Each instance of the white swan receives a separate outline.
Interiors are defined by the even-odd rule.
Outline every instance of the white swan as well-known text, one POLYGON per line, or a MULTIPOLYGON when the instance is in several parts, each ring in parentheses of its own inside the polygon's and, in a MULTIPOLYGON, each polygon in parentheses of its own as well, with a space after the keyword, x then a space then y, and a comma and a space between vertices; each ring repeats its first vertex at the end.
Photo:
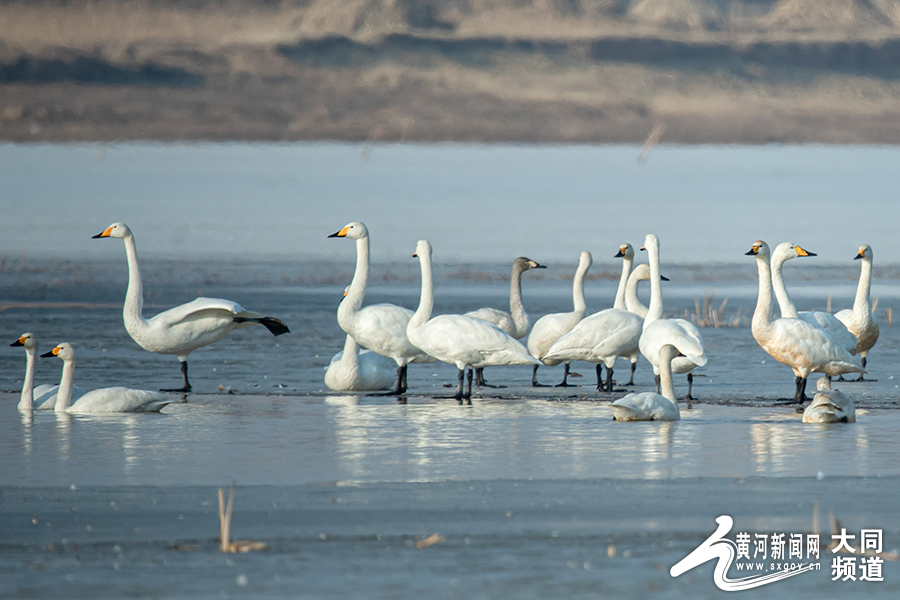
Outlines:
MULTIPOLYGON (((873 252, 871 247, 867 244, 862 244, 855 259, 862 261, 860 277, 852 311, 848 309, 837 312, 834 316, 843 323, 851 333, 858 337, 857 349, 862 359, 861 363, 864 369, 867 363, 867 354, 877 341, 879 336, 879 327, 873 318, 871 312, 870 298, 873 252)), ((863 381, 863 375, 860 374, 858 381, 863 381)))
MULTIPOLYGON (((44 384, 33 388, 35 369, 35 361, 39 346, 38 340, 33 333, 23 333, 10 347, 24 347, 26 352, 26 373, 20 398, 17 408, 21 411, 26 412, 34 409, 41 410, 54 410, 57 398, 58 385, 44 384)), ((81 388, 74 385, 71 398, 77 399, 86 392, 81 388)))
POLYGON ((143 302, 142 282, 138 262, 134 237, 130 229, 124 223, 114 223, 93 238, 118 238, 124 241, 128 265, 129 279, 123 311, 124 324, 127 332, 143 349, 160 354, 175 355, 180 362, 184 387, 173 391, 190 392, 191 388, 188 377, 187 357, 192 351, 217 341, 235 329, 261 324, 275 336, 290 332, 288 327, 280 320, 247 311, 236 303, 228 300, 208 298, 199 298, 146 319, 142 316, 143 302))
POLYGON ((849 331, 846 326, 833 315, 827 312, 819 311, 803 311, 798 313, 788 293, 783 278, 782 270, 784 262, 799 257, 815 256, 817 255, 789 242, 784 242, 777 245, 771 255, 770 266, 774 293, 779 306, 782 318, 798 318, 822 330, 852 355, 857 353, 857 337, 849 331))
POLYGON ((72 405, 71 401, 75 366, 75 352, 70 343, 61 343, 41 357, 49 357, 56 356, 62 359, 64 363, 58 396, 55 408, 55 412, 80 413, 143 412, 158 412, 173 401, 170 397, 157 392, 120 387, 102 388, 85 393, 72 405))
MULTIPOLYGON (((561 337, 570 331, 584 316, 586 305, 584 297, 584 279, 592 264, 592 254, 587 251, 581 251, 578 266, 573 281, 573 311, 566 313, 556 313, 544 315, 533 324, 527 342, 527 348, 532 355, 539 360, 543 359, 550 347, 561 337)), ((556 387, 568 387, 567 378, 569 374, 570 361, 566 360, 563 381, 556 387)), ((534 365, 532 376, 532 387, 543 387, 536 380, 538 365, 534 365)))
POLYGON ((658 360, 660 348, 666 344, 672 344, 683 356, 676 357, 671 365, 674 374, 687 374, 688 391, 684 399, 688 401, 694 400, 692 393, 693 369, 707 364, 701 333, 694 325, 683 319, 662 319, 663 305, 659 270, 660 258, 660 245, 657 235, 647 234, 642 250, 648 251, 649 260, 651 291, 651 302, 644 320, 640 343, 640 352, 653 366, 655 376, 659 374, 658 360))
POLYGON ((357 261, 354 275, 348 293, 339 306, 337 317, 339 326, 348 334, 354 338, 359 345, 380 355, 394 360, 397 366, 395 394, 403 394, 407 389, 407 365, 411 362, 430 362, 434 360, 411 343, 406 332, 408 323, 413 315, 413 311, 393 304, 383 303, 361 307, 365 296, 369 269, 369 236, 367 228, 362 222, 353 221, 328 237, 346 238, 356 240, 357 261))
POLYGON ((374 391, 391 389, 396 379, 396 363, 391 359, 367 350, 360 351, 359 346, 352 337, 347 334, 343 351, 335 354, 326 370, 324 381, 327 387, 334 391, 374 391))
MULTIPOLYGON (((525 257, 518 257, 513 262, 510 284, 510 313, 492 308, 483 308, 465 313, 464 316, 482 319, 495 325, 515 339, 520 339, 528 335, 531 329, 530 319, 523 306, 521 287, 521 276, 523 272, 533 269, 542 269, 547 267, 525 257)), ((479 387, 495 387, 487 384, 483 377, 483 368, 476 368, 475 373, 475 384, 479 387)))
POLYGON ((792 368, 795 375, 796 390, 793 401, 800 404, 806 401, 805 389, 808 375, 813 372, 820 372, 830 376, 835 376, 849 372, 863 372, 857 358, 851 355, 823 331, 799 319, 787 318, 772 320, 772 284, 770 266, 770 250, 765 242, 757 240, 746 254, 756 257, 759 277, 759 295, 752 322, 752 333, 759 345, 776 360, 792 368))
POLYGON ((680 413, 675 395, 671 364, 678 352, 676 348, 670 344, 665 344, 660 349, 658 359, 660 367, 660 383, 662 395, 652 392, 634 393, 628 395, 610 404, 616 421, 673 421, 680 420, 680 413))
POLYGON ((851 398, 838 390, 832 390, 829 377, 821 377, 817 383, 817 392, 810 404, 804 411, 802 418, 802 423, 851 423, 856 422, 855 406, 851 398))
POLYGON ((421 295, 419 307, 407 326, 407 334, 410 341, 421 350, 443 362, 456 365, 459 370, 456 399, 471 398, 471 370, 469 374, 466 389, 463 394, 463 380, 466 367, 476 368, 490 366, 525 364, 539 364, 538 360, 530 355, 524 346, 498 327, 480 319, 459 315, 442 315, 431 318, 433 307, 432 247, 426 240, 419 240, 414 257, 419 258, 421 270, 421 295))

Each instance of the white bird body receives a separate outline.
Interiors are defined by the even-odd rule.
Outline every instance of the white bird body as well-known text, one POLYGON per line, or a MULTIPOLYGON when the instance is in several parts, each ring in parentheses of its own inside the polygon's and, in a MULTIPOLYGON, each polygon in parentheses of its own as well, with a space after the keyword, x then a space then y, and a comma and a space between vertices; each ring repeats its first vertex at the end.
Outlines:
POLYGON ((335 354, 326 370, 324 381, 328 388, 335 391, 373 391, 390 389, 396 378, 396 363, 391 359, 377 354, 368 350, 361 350, 351 335, 346 335, 344 350, 335 354))
POLYGON ((112 413, 127 412, 158 412, 173 401, 169 396, 156 392, 119 387, 102 388, 85 393, 73 404, 71 403, 75 364, 75 352, 71 344, 61 343, 43 357, 57 356, 62 359, 64 364, 55 411, 76 414, 112 413))
POLYGON ((407 327, 414 313, 410 310, 396 305, 385 303, 362 306, 365 295, 369 270, 369 235, 366 226, 359 222, 351 222, 330 237, 345 237, 356 241, 357 261, 354 276, 346 295, 338 308, 337 317, 338 323, 342 330, 354 338, 359 345, 377 354, 394 360, 397 367, 397 392, 406 391, 406 366, 411 362, 431 362, 435 360, 411 343, 407 335, 407 327))
POLYGON ((646 392, 630 394, 612 403, 611 407, 616 421, 675 421, 680 420, 680 413, 675 395, 671 364, 677 353, 676 349, 670 344, 666 344, 661 348, 657 361, 660 365, 660 384, 662 395, 652 392, 646 392))
POLYGON ((118 238, 124 241, 128 266, 129 280, 123 310, 123 319, 126 330, 133 340, 145 350, 160 354, 177 356, 181 364, 185 393, 191 389, 187 374, 187 356, 194 350, 220 340, 233 330, 257 324, 264 325, 274 336, 289 332, 288 328, 279 320, 248 311, 235 302, 212 298, 198 298, 190 302, 172 308, 147 319, 142 315, 143 303, 142 281, 140 273, 134 237, 130 229, 124 223, 115 223, 93 238, 118 238))
POLYGON ((822 330, 796 318, 783 318, 772 321, 772 283, 770 267, 770 252, 767 244, 758 239, 747 254, 756 256, 759 276, 759 295, 752 322, 752 333, 759 345, 776 360, 792 368, 799 385, 794 399, 801 402, 804 397, 803 389, 808 375, 814 371, 834 376, 850 372, 864 372, 859 360, 850 354, 822 330))
POLYGON ((802 419, 803 423, 851 423, 856 422, 855 406, 851 398, 838 390, 832 390, 827 377, 821 377, 817 385, 817 392, 809 406, 804 411, 802 419))
MULTIPOLYGON (((689 374, 689 382, 691 382, 690 375, 695 368, 704 366, 707 362, 702 337, 696 326, 683 319, 662 319, 663 305, 659 268, 659 241, 656 235, 650 234, 645 237, 644 249, 648 250, 651 288, 651 301, 643 325, 643 330, 640 340, 640 353, 652 364, 655 375, 660 373, 659 358, 661 348, 667 344, 673 345, 683 356, 676 357, 672 362, 671 368, 674 374, 689 374)), ((687 398, 691 396, 690 386, 687 398)))
POLYGON ((857 339, 840 320, 830 313, 821 311, 797 311, 789 295, 784 282, 782 270, 784 262, 799 257, 816 255, 786 241, 778 245, 772 253, 770 263, 773 289, 779 306, 782 318, 798 318, 824 331, 837 343, 851 354, 857 354, 857 339))
MULTIPOLYGON (((10 346, 20 346, 25 348, 26 354, 26 373, 19 402, 17 406, 18 410, 25 412, 33 410, 53 410, 56 404, 59 385, 43 384, 36 387, 33 386, 34 380, 36 356, 39 349, 39 341, 33 333, 24 333, 10 346)), ((75 385, 71 393, 73 399, 77 399, 86 392, 81 388, 75 385)))
POLYGON ((873 253, 872 249, 868 244, 864 244, 859 249, 856 259, 861 260, 861 271, 857 291, 852 309, 847 309, 837 312, 834 316, 843 323, 851 333, 858 337, 857 349, 863 360, 863 366, 865 367, 868 352, 877 342, 879 335, 879 327, 872 316, 870 299, 873 253))
POLYGON ((508 312, 493 308, 483 308, 465 313, 464 316, 476 318, 492 323, 515 339, 520 339, 526 336, 531 329, 531 323, 523 304, 521 286, 521 274, 530 269, 546 268, 532 260, 525 257, 517 257, 513 264, 510 283, 510 311, 508 312))
POLYGON ((457 399, 462 399, 462 373, 466 367, 479 368, 493 366, 523 364, 540 364, 538 360, 530 355, 524 345, 494 325, 480 319, 459 315, 442 315, 432 318, 433 305, 432 248, 428 241, 420 240, 417 245, 415 256, 419 258, 422 276, 420 305, 407 327, 408 338, 417 348, 443 362, 455 365, 460 371, 457 399))
POLYGON ((637 354, 641 335, 642 319, 629 311, 610 308, 584 318, 567 334, 562 337, 553 344, 543 359, 545 364, 553 365, 563 361, 579 360, 604 365, 609 369, 613 367, 617 357, 630 357, 637 354))
POLYGON ((571 331, 583 318, 586 310, 586 305, 584 297, 584 279, 592 264, 592 257, 589 251, 583 251, 580 256, 578 266, 573 281, 573 312, 545 314, 534 323, 527 341, 528 351, 539 360, 543 359, 553 344, 564 335, 571 331))

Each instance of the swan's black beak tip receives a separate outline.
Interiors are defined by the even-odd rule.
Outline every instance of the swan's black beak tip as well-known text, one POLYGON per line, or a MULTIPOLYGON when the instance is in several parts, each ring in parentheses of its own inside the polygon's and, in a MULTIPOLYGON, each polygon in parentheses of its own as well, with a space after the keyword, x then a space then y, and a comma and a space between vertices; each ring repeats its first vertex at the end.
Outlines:
POLYGON ((99 239, 103 237, 102 232, 101 233, 91 236, 91 239, 99 239))
POLYGON ((338 237, 339 232, 335 232, 335 233, 328 235, 327 238, 334 238, 338 237))
POLYGON ((621 258, 625 256, 625 254, 621 251, 623 250, 619 250, 619 251, 615 256, 614 254, 614 258, 621 258))
POLYGON ((745 253, 745 255, 751 256, 755 256, 758 254, 752 249, 745 253))
POLYGON ((54 357, 53 351, 52 350, 48 352, 41 355, 39 356, 42 358, 54 357))
POLYGON ((670 279, 662 275, 660 275, 660 279, 663 281, 670 281, 670 279))
POLYGON ((9 346, 12 347, 17 347, 25 345, 19 340, 16 340, 16 341, 10 344, 9 346))

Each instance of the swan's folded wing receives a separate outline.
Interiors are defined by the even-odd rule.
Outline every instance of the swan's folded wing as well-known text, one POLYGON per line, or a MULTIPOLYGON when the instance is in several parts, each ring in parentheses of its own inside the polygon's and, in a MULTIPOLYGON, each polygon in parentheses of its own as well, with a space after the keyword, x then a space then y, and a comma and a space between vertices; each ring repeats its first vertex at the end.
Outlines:
POLYGON ((222 318, 232 318, 237 317, 256 318, 261 315, 247 311, 237 303, 227 300, 201 297, 189 302, 172 308, 156 315, 148 320, 153 323, 160 322, 169 326, 211 316, 216 316, 222 318))
POLYGON ((697 365, 703 367, 708 361, 705 352, 701 335, 698 329, 692 324, 682 319, 655 320, 645 329, 641 339, 641 351, 652 364, 658 362, 659 349, 666 344, 670 344, 676 347, 678 351, 697 365))
POLYGON ((825 332, 800 319, 787 319, 783 318, 772 322, 773 334, 763 347, 773 358, 789 366, 806 363, 815 371, 819 371, 833 376, 850 372, 864 372, 859 357, 852 356, 825 332))
POLYGON ((805 311, 799 313, 799 317, 803 320, 824 331, 838 343, 843 348, 852 354, 856 354, 858 339, 847 328, 845 324, 829 313, 818 311, 805 311))
POLYGON ((481 320, 457 315, 441 315, 426 323, 428 348, 421 348, 426 352, 435 356, 448 356, 465 354, 466 364, 477 364, 492 354, 496 359, 523 364, 539 364, 539 360, 532 358, 525 346, 494 325, 481 320))
POLYGON ((510 314, 493 308, 483 308, 466 313, 463 316, 480 319, 492 324, 508 332, 515 328, 515 323, 510 314))
POLYGON ((81 397, 78 401, 71 405, 68 411, 72 413, 98 413, 121 412, 158 412, 165 406, 173 402, 174 398, 160 393, 144 390, 138 390, 122 387, 114 387, 94 390, 81 397))
POLYGON ((608 309, 589 316, 582 320, 567 334, 552 345, 544 360, 587 360, 621 355, 640 339, 642 322, 639 317, 627 311, 615 309, 608 309))

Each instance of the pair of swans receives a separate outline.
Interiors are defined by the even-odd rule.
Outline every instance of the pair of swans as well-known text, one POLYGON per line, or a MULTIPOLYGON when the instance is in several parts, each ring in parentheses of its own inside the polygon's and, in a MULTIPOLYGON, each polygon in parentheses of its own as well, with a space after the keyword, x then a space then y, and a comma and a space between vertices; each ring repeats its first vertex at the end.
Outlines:
POLYGON ((158 354, 175 355, 180 362, 183 384, 182 388, 168 391, 190 392, 192 388, 189 382, 187 359, 190 352, 219 340, 233 330, 254 325, 263 325, 275 336, 290 332, 288 327, 280 320, 248 311, 236 303, 228 300, 209 298, 200 298, 160 313, 149 319, 145 319, 142 314, 143 304, 142 282, 140 274, 134 237, 128 226, 122 223, 114 223, 93 238, 118 238, 124 241, 128 266, 129 280, 123 310, 123 317, 126 330, 133 340, 144 349, 158 354))
MULTIPOLYGON (((481 319, 495 325, 515 339, 523 339, 532 329, 529 317, 523 306, 521 286, 521 274, 529 270, 546 268, 545 266, 525 257, 517 257, 513 263, 510 284, 510 313, 492 308, 483 308, 465 313, 464 316, 481 319)), ((475 384, 479 387, 491 387, 483 379, 483 368, 475 368, 475 384)))
POLYGON ((74 385, 75 351, 71 344, 62 343, 40 357, 57 357, 63 360, 64 365, 59 386, 41 386, 32 390, 34 371, 34 357, 37 347, 37 342, 33 335, 25 333, 13 345, 24 345, 28 357, 26 365, 26 377, 19 406, 19 410, 28 411, 32 409, 36 393, 40 409, 52 409, 59 413, 87 414, 125 412, 159 412, 162 408, 171 403, 172 399, 160 393, 121 387, 103 388, 87 392, 79 388, 77 393, 74 385))
POLYGON ((460 402, 471 397, 472 372, 465 369, 492 366, 526 364, 538 364, 538 360, 529 354, 525 346, 497 326, 484 320, 463 315, 442 315, 432 318, 433 304, 432 248, 429 242, 420 239, 413 256, 419 259, 421 271, 421 293, 419 306, 407 326, 407 337, 412 344, 429 355, 443 362, 455 365, 459 371, 456 398, 460 402), (463 388, 464 378, 467 379, 465 392, 463 388))
POLYGON ((356 241, 357 261, 353 278, 345 296, 338 309, 337 318, 339 326, 361 346, 394 361, 397 366, 396 375, 396 384, 393 394, 404 394, 407 389, 407 367, 410 362, 431 362, 436 360, 412 344, 407 336, 407 326, 413 315, 413 311, 393 304, 383 303, 361 307, 365 296, 370 265, 369 233, 364 223, 353 221, 328 237, 352 239, 356 241))
POLYGON ((610 405, 616 421, 675 421, 680 420, 680 412, 675 395, 672 373, 672 362, 678 357, 679 351, 671 344, 664 344, 659 350, 657 361, 660 369, 660 386, 662 394, 651 392, 647 392, 630 394, 614 402, 610 405))
MULTIPOLYGON (((859 247, 855 260, 861 260, 861 271, 853 308, 840 311, 835 315, 857 339, 857 350, 861 357, 862 368, 866 368, 868 351, 875 345, 879 336, 879 328, 871 313, 870 297, 873 255, 872 249, 867 243, 859 247)), ((863 376, 861 372, 858 380, 863 382, 863 376)))
POLYGON ((831 377, 851 372, 862 373, 864 370, 858 360, 823 330, 799 318, 788 318, 772 319, 773 308, 772 304, 773 284, 770 262, 771 254, 769 247, 764 241, 758 240, 752 244, 751 248, 746 254, 756 257, 759 277, 759 295, 752 321, 752 333, 759 345, 777 361, 792 368, 795 376, 795 391, 793 402, 800 404, 808 400, 805 391, 808 375, 813 372, 819 372, 831 377))

